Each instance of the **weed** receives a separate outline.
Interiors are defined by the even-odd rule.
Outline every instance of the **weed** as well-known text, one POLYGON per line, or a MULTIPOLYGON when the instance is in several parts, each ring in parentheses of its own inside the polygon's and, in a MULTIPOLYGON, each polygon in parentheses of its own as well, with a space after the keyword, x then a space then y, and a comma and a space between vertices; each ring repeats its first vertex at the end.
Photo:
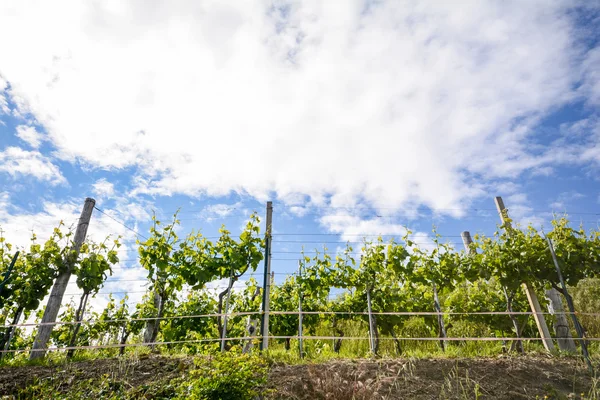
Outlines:
POLYGON ((177 399, 228 400, 250 400, 257 396, 266 385, 268 369, 266 362, 257 356, 245 354, 225 353, 212 357, 196 359, 196 368, 190 372, 189 377, 180 384, 177 399))
POLYGON ((457 365, 445 376, 441 392, 439 397, 442 399, 454 399, 469 400, 473 399, 476 400, 480 399, 482 395, 482 391, 479 383, 469 377, 469 373, 467 369, 462 377, 457 365))

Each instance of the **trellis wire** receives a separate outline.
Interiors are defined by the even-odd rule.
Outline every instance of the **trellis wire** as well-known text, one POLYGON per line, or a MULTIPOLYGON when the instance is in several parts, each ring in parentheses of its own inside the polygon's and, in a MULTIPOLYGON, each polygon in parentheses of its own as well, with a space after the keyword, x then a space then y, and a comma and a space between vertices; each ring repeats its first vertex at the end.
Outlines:
MULTIPOLYGON (((186 315, 155 317, 126 318, 122 319, 93 320, 73 321, 58 321, 47 323, 31 323, 11 324, 3 325, 4 328, 13 327, 33 327, 47 325, 65 325, 88 324, 116 322, 142 321, 203 318, 224 317, 232 317, 254 315, 262 315, 263 311, 252 311, 248 312, 217 313, 190 315, 186 315)), ((371 315, 408 316, 469 315, 552 315, 569 315, 574 314, 579 315, 600 317, 600 313, 572 312, 534 312, 528 311, 524 312, 492 311, 470 312, 450 312, 446 311, 438 312, 429 312, 372 312, 371 315)), ((344 315, 369 316, 369 312, 333 311, 270 311, 271 315, 344 315)))
MULTIPOLYGON (((194 343, 198 343, 219 342, 223 340, 229 341, 248 340, 260 340, 262 336, 243 336, 245 337, 221 338, 208 338, 161 342, 114 344, 102 345, 73 346, 69 347, 52 347, 45 349, 32 350, 28 348, 24 349, 0 350, 0 353, 12 353, 36 351, 55 351, 78 350, 103 349, 130 347, 140 347, 179 344, 194 343)), ((544 339, 539 337, 533 338, 501 337, 448 337, 443 340, 452 341, 485 341, 490 342, 507 341, 539 341, 544 339)), ((354 337, 342 336, 303 336, 302 339, 307 340, 368 340, 369 337, 358 336, 354 337)), ((439 337, 399 337, 395 338, 385 337, 379 337, 379 340, 430 341, 440 341, 439 337)), ((298 339, 298 335, 288 336, 281 336, 271 335, 268 339, 298 339)), ((600 337, 592 337, 584 339, 588 341, 600 341, 600 337)))

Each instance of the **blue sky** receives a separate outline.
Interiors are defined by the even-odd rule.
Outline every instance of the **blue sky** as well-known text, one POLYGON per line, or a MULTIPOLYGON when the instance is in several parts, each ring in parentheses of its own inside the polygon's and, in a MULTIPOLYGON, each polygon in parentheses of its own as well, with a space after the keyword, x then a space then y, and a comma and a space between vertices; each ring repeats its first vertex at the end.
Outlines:
MULTIPOLYGON (((272 267, 279 281, 296 268, 296 259, 303 244, 308 252, 324 243, 333 251, 345 241, 373 234, 402 235, 407 226, 428 244, 432 226, 460 249, 460 232, 493 234, 498 218, 492 198, 501 194, 513 217, 522 224, 548 225, 553 212, 568 212, 573 221, 593 229, 599 225, 600 99, 600 9, 597 2, 465 2, 459 6, 433 2, 341 2, 297 1, 207 2, 181 1, 149 6, 143 1, 107 2, 97 6, 65 2, 8 1, 0 5, 0 225, 13 242, 24 244, 32 228, 44 236, 58 220, 75 221, 86 196, 94 197, 100 209, 137 232, 146 234, 153 209, 163 219, 179 208, 183 234, 195 228, 213 237, 222 223, 235 233, 254 209, 264 216, 266 200, 274 201, 274 242, 272 267)), ((123 262, 104 291, 139 291, 143 272, 135 263, 134 232, 97 211, 89 228, 92 239, 115 233, 124 237, 123 262)))

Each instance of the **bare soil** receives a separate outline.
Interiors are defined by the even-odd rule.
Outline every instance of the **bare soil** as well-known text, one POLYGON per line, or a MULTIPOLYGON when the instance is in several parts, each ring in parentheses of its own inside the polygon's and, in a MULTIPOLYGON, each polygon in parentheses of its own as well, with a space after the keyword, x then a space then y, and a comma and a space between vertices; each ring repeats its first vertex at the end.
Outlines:
POLYGON ((545 399, 559 399, 580 398, 581 393, 585 393, 586 399, 592 385, 592 379, 583 363, 572 359, 555 359, 543 357, 520 357, 515 358, 443 359, 425 359, 409 360, 405 359, 374 361, 339 361, 322 364, 292 365, 277 365, 272 368, 269 381, 281 398, 296 399, 479 399, 545 399))
MULTIPOLYGON (((268 386, 275 390, 267 397, 280 399, 518 399, 560 399, 581 398, 581 393, 585 393, 586 399, 594 383, 584 364, 575 358, 530 357, 510 357, 455 359, 397 359, 375 360, 342 360, 294 365, 275 364, 271 367, 268 386)), ((60 391, 67 392, 71 383, 85 379, 92 380, 113 379, 126 382, 127 386, 133 388, 170 380, 181 376, 193 364, 191 358, 176 358, 153 355, 136 359, 113 359, 91 360, 51 366, 0 367, 0 395, 16 394, 17 390, 42 380, 52 380, 60 391)))

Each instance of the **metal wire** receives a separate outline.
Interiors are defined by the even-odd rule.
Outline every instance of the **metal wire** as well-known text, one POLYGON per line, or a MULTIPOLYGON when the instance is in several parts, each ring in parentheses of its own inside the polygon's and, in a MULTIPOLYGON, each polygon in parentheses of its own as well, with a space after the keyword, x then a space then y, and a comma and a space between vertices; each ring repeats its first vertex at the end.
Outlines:
MULTIPOLYGON (((216 313, 204 314, 186 315, 155 317, 131 318, 99 320, 67 321, 59 321, 43 323, 30 323, 12 324, 4 325, 5 328, 10 327, 33 327, 47 325, 65 325, 88 324, 116 322, 186 319, 222 317, 226 316, 230 317, 254 315, 262 315, 263 311, 250 311, 246 312, 216 313)), ((372 312, 371 315, 387 316, 427 316, 476 315, 515 315, 519 316, 526 315, 569 315, 574 314, 579 315, 600 317, 600 313, 568 312, 515 312, 486 311, 474 312, 446 312, 448 311, 436 312, 372 312)), ((283 311, 271 310, 269 315, 349 315, 362 316, 369 315, 369 312, 332 311, 283 311)))
MULTIPOLYGON (((221 338, 210 338, 160 342, 138 343, 114 344, 61 347, 52 347, 45 349, 38 349, 34 350, 29 348, 23 349, 0 350, 0 353, 35 352, 76 350, 105 349, 128 347, 140 347, 179 344, 194 343, 201 343, 246 340, 261 340, 263 336, 243 336, 245 337, 221 338)), ((388 337, 379 337, 379 340, 428 341, 479 341, 496 342, 501 341, 505 342, 512 341, 537 341, 546 340, 543 338, 528 338, 506 337, 448 337, 444 338, 434 337, 398 337, 394 338, 388 337)), ((302 336, 302 340, 369 340, 369 337, 358 336, 354 337, 340 336, 302 336)), ((299 339, 298 335, 292 336, 266 336, 270 339, 299 339)), ((594 337, 584 339, 590 341, 600 341, 600 338, 594 337)), ((554 340, 559 338, 550 338, 554 340)))

